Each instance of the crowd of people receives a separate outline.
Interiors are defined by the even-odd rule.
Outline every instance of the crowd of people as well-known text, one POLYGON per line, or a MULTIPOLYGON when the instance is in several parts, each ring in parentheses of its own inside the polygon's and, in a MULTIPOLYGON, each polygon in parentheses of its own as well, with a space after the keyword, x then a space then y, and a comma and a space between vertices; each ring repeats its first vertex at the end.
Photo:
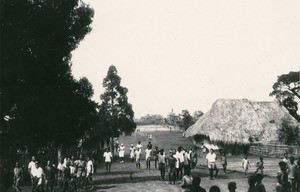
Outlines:
MULTIPOLYGON (((214 180, 218 175, 217 156, 213 149, 202 148, 199 156, 194 147, 190 147, 186 149, 180 146, 177 148, 172 148, 165 150, 157 146, 153 147, 150 139, 147 146, 143 147, 140 141, 135 145, 131 144, 128 150, 130 161, 135 164, 137 170, 141 169, 142 159, 145 163, 145 170, 156 169, 160 171, 160 177, 161 181, 166 181, 170 184, 181 183, 182 191, 206 191, 201 185, 201 177, 192 177, 191 171, 197 164, 200 157, 205 159, 209 175, 209 179, 214 180)), ((55 185, 63 191, 76 191, 79 189, 93 188, 93 175, 95 171, 93 159, 88 156, 84 157, 80 154, 77 159, 73 156, 69 157, 61 157, 57 165, 54 164, 48 160, 45 166, 42 166, 33 155, 31 161, 28 165, 28 171, 31 177, 32 192, 39 191, 52 191, 55 185)), ((294 157, 285 154, 283 159, 279 163, 279 169, 277 176, 276 192, 300 192, 300 159, 296 163, 294 157)), ((250 174, 248 172, 251 164, 247 156, 248 155, 244 155, 242 161, 242 168, 246 177, 248 177, 248 183, 249 185, 248 192, 267 192, 262 181, 264 177, 264 161, 263 157, 259 157, 259 159, 256 163, 256 169, 254 173, 250 174)), ((14 169, 14 186, 17 191, 20 191, 20 182, 22 179, 23 171, 17 162, 14 169)), ((111 166, 113 159, 113 154, 108 147, 103 154, 107 174, 111 173, 111 166)), ((123 143, 116 142, 115 146, 118 153, 120 163, 124 163, 125 154, 126 148, 123 143)), ((220 162, 225 175, 227 172, 227 160, 226 153, 220 150, 221 157, 220 162)), ((228 188, 229 192, 235 192, 238 186, 235 182, 228 182, 228 188)), ((211 192, 216 192, 220 191, 219 186, 213 186, 207 191, 211 192)))
MULTIPOLYGON (((92 176, 95 170, 93 161, 88 155, 85 159, 81 154, 76 160, 74 156, 62 158, 61 156, 57 166, 48 160, 45 166, 42 167, 40 162, 36 160, 35 156, 32 156, 32 158, 28 165, 28 172, 30 176, 31 180, 32 192, 38 192, 42 191, 51 192, 54 190, 54 185, 63 190, 63 192, 68 191, 76 191, 81 188, 85 189, 88 187, 93 188, 93 181, 92 176)), ((23 175, 23 171, 20 167, 18 162, 16 162, 14 170, 14 189, 17 191, 21 191, 20 185, 23 175)))

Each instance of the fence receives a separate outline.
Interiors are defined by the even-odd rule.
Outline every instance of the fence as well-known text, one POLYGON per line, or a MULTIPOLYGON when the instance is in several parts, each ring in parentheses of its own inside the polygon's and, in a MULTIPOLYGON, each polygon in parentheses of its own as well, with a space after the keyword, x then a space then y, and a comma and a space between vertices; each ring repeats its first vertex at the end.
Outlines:
POLYGON ((263 144, 261 143, 254 143, 256 144, 251 144, 249 151, 249 153, 266 156, 283 157, 284 154, 287 153, 290 155, 292 155, 298 158, 300 157, 300 147, 296 146, 280 145, 282 144, 274 143, 263 144))

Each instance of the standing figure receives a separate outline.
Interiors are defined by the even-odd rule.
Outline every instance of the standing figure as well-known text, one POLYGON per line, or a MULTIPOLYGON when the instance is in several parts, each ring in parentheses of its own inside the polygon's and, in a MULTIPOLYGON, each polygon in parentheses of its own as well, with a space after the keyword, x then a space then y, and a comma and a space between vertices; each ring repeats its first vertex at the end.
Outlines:
POLYGON ((117 137, 115 145, 115 150, 118 151, 119 147, 119 139, 117 137))
POLYGON ((256 163, 256 168, 257 168, 254 174, 256 174, 260 169, 260 171, 263 176, 264 163, 263 158, 264 157, 260 156, 260 160, 256 163))
POLYGON ((79 155, 79 159, 76 161, 77 175, 77 188, 81 188, 81 185, 83 185, 83 179, 85 178, 86 174, 86 162, 84 160, 82 155, 79 155))
POLYGON ((220 158, 223 169, 224 174, 226 174, 227 166, 227 159, 226 154, 223 150, 223 153, 221 155, 221 160, 220 158))
POLYGON ((162 182, 163 181, 165 180, 166 162, 167 164, 166 154, 165 156, 164 151, 165 150, 161 149, 159 154, 158 155, 158 165, 160 172, 162 182))
POLYGON ((174 153, 171 153, 171 155, 169 159, 169 180, 171 185, 173 181, 173 184, 175 184, 176 176, 176 169, 175 165, 177 160, 174 156, 174 153))
POLYGON ((48 192, 52 192, 53 190, 54 183, 55 179, 55 169, 51 163, 49 159, 47 162, 47 165, 45 167, 45 179, 46 191, 48 192))
POLYGON ((30 175, 31 179, 31 184, 33 187, 34 181, 33 173, 34 173, 36 168, 35 163, 36 163, 35 156, 32 156, 32 160, 31 161, 28 165, 28 171, 30 175))
POLYGON ((175 155, 175 157, 177 160, 177 167, 176 165, 177 171, 177 179, 182 179, 183 174, 184 162, 184 152, 181 146, 179 147, 178 148, 178 149, 175 155), (180 176, 179 178, 179 174, 180 172, 180 176))
POLYGON ((63 158, 59 159, 59 161, 57 167, 57 183, 60 188, 62 187, 62 181, 63 167, 63 158))
POLYGON ((147 149, 148 148, 152 149, 152 145, 150 140, 147 145, 147 149))
POLYGON ((139 169, 140 171, 140 163, 142 152, 141 153, 141 148, 137 148, 135 152, 136 165, 136 169, 139 169))
POLYGON ((129 147, 130 158, 133 164, 134 160, 135 153, 135 149, 132 143, 130 149, 129 147))
POLYGON ((90 190, 93 189, 93 180, 92 176, 94 172, 94 167, 93 162, 88 155, 87 159, 86 172, 86 181, 85 186, 87 189, 87 185, 90 184, 91 186, 90 190))
POLYGON ((298 160, 297 163, 297 165, 295 169, 295 176, 296 190, 298 192, 300 192, 300 160, 298 160))
POLYGON ((290 158, 290 164, 288 164, 288 178, 291 185, 292 192, 294 192, 296 189, 296 185, 295 178, 297 166, 294 161, 295 161, 294 157, 292 155, 290 158))
POLYGON ((32 191, 36 191, 38 192, 43 191, 43 181, 44 173, 42 168, 40 167, 39 162, 36 161, 35 164, 36 169, 35 169, 33 174, 34 180, 34 185, 32 191))
POLYGON ((196 167, 196 166, 198 162, 198 155, 195 149, 193 147, 192 154, 192 168, 196 167))
POLYGON ((244 174, 247 175, 248 171, 248 170, 251 166, 250 167, 250 163, 247 157, 247 155, 245 155, 242 161, 242 167, 244 171, 244 174))
POLYGON ((153 152, 153 156, 155 165, 155 169, 157 169, 157 164, 159 151, 157 146, 155 146, 153 152))
POLYGON ((211 181, 213 178, 213 173, 215 169, 216 173, 215 171, 215 177, 216 177, 218 173, 218 169, 216 164, 216 160, 217 158, 216 154, 215 154, 213 149, 210 149, 210 153, 209 153, 206 155, 207 163, 209 171, 210 179, 211 181))
POLYGON ((20 182, 22 178, 23 174, 23 172, 21 168, 20 167, 18 162, 16 162, 14 169, 14 186, 17 192, 20 192, 21 191, 20 186, 20 182))
POLYGON ((152 153, 152 150, 149 145, 148 147, 145 151, 145 155, 146 165, 146 169, 149 169, 150 171, 150 165, 152 153))
POLYGON ((124 144, 122 143, 118 150, 119 150, 119 153, 120 163, 124 163, 125 148, 124 144))
POLYGON ((280 171, 277 174, 277 179, 276 192, 289 192, 290 190, 288 179, 287 165, 288 164, 283 161, 279 162, 280 171))
POLYGON ((136 149, 139 149, 137 148, 141 149, 142 147, 141 142, 139 140, 136 146, 136 149))
POLYGON ((109 173, 111 172, 111 168, 112 158, 113 157, 111 152, 110 152, 109 148, 107 148, 103 155, 106 166, 106 172, 109 173))

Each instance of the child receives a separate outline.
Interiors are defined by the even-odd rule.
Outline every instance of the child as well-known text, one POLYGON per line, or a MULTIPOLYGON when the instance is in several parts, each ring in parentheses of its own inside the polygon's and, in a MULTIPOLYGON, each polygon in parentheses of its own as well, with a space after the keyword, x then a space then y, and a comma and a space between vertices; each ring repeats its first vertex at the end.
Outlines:
POLYGON ((119 153, 120 163, 124 163, 125 148, 124 144, 122 143, 118 150, 119 150, 119 153))
POLYGON ((248 170, 250 167, 250 163, 248 159, 247 160, 247 155, 245 155, 243 160, 242 161, 242 167, 244 170, 246 176, 248 172, 248 170))
POLYGON ((134 161, 135 149, 132 143, 130 149, 129 147, 130 155, 130 159, 132 160, 132 164, 134 161))
POLYGON ((225 152, 224 151, 221 155, 221 162, 223 169, 224 174, 226 174, 227 164, 227 160, 225 152))
POLYGON ((140 171, 140 161, 142 152, 141 154, 141 148, 137 148, 135 152, 136 164, 136 169, 139 169, 140 171))
POLYGON ((260 170, 262 175, 263 175, 263 171, 264 167, 263 157, 261 156, 260 155, 260 159, 256 164, 257 169, 256 170, 254 174, 255 174, 260 170))

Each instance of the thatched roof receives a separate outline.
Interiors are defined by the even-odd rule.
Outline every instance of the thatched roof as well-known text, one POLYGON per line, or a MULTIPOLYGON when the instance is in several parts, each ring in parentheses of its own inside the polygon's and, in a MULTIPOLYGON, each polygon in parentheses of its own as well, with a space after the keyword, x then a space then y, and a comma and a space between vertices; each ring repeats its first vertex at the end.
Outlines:
POLYGON ((290 115, 286 109, 275 102, 253 102, 245 99, 241 100, 235 99, 219 99, 213 104, 211 109, 205 114, 193 125, 186 130, 186 136, 188 137, 196 135, 203 135, 209 137, 212 142, 217 142, 247 144, 250 142, 249 138, 255 141, 262 142, 277 140, 277 131, 281 126, 283 119, 287 120, 294 125, 299 125, 297 121, 290 115))

